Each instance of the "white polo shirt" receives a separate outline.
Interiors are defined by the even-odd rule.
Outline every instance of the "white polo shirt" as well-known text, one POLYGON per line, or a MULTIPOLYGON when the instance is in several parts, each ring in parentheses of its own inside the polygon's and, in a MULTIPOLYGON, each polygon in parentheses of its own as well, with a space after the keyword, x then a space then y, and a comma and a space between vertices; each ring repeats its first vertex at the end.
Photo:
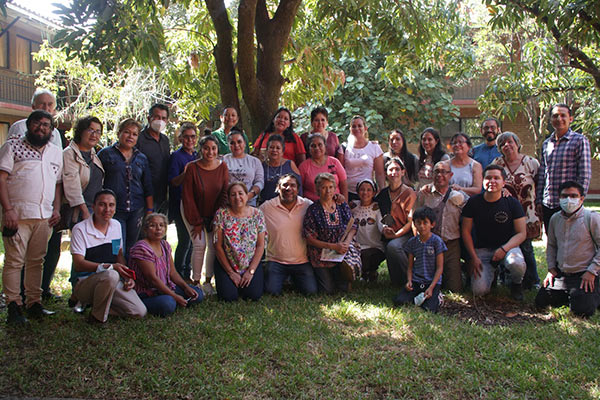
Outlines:
POLYGON ((87 250, 109 243, 113 246, 112 251, 113 255, 117 255, 119 249, 122 249, 122 234, 120 222, 112 218, 109 222, 109 226, 105 236, 104 234, 95 227, 93 223, 93 214, 89 218, 76 224, 72 229, 70 249, 71 254, 81 255, 85 257, 87 250))
POLYGON ((53 210, 53 203, 55 196, 56 184, 62 182, 63 157, 61 149, 50 143, 39 149, 29 144, 24 138, 8 140, 0 149, 0 170, 8 172, 7 186, 10 203, 17 213, 20 219, 46 219, 51 217, 53 210))

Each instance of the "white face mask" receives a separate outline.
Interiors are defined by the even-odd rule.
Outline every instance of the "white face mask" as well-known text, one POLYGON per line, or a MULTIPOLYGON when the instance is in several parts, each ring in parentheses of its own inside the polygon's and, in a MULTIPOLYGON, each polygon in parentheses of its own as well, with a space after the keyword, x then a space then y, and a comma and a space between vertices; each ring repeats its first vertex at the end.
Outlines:
POLYGON ((153 120, 150 124, 150 126, 153 130, 157 132, 162 133, 166 126, 166 122, 162 120, 153 120))
POLYGON ((574 213, 580 207, 581 203, 579 198, 561 198, 559 201, 561 209, 565 212, 565 213, 570 214, 574 213))

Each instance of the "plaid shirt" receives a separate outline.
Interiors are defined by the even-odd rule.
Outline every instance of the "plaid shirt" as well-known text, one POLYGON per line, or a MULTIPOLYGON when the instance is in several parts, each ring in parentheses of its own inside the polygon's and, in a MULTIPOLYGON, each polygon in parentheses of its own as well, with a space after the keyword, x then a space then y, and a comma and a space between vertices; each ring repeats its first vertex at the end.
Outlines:
POLYGON ((569 180, 573 180, 581 184, 584 188, 584 194, 587 194, 591 177, 591 162, 590 145, 588 139, 583 135, 569 129, 565 135, 557 140, 555 132, 543 142, 541 163, 538 175, 538 183, 536 193, 536 202, 541 203, 549 208, 555 208, 559 206, 559 196, 558 189, 561 183, 569 180))

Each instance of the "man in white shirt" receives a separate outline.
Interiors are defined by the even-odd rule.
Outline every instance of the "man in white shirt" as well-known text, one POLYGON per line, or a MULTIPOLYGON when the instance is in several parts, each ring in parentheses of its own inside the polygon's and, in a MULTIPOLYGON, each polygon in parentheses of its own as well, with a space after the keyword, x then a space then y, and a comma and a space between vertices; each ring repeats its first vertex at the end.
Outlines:
MULTIPOLYGON (((60 250, 62 231, 53 232, 48 242, 48 247, 43 266, 42 285, 42 299, 56 299, 59 297, 51 293, 50 286, 57 265, 60 257, 60 250)), ((54 117, 56 113, 56 99, 53 93, 46 89, 37 89, 32 96, 32 110, 44 110, 54 117)), ((26 135, 26 119, 22 119, 12 124, 8 132, 8 138, 20 138, 26 135)), ((50 142, 62 149, 64 148, 61 134, 56 127, 52 130, 50 142)))
POLYGON ((23 324, 28 322, 21 311, 22 301, 20 294, 21 272, 25 268, 24 283, 27 311, 30 317, 38 318, 52 313, 41 306, 41 293, 42 266, 46 253, 47 243, 53 226, 60 221, 61 182, 63 162, 61 150, 49 142, 53 126, 52 116, 47 111, 37 110, 30 114, 26 122, 27 130, 24 137, 9 139, 0 149, 0 199, 3 215, 2 223, 5 249, 5 261, 2 277, 4 291, 7 297, 8 309, 7 322, 11 324, 23 324))
POLYGON ((108 189, 103 189, 96 194, 92 208, 94 213, 87 219, 75 225, 72 231, 71 248, 74 268, 72 280, 75 284, 73 291, 73 299, 84 304, 89 304, 93 307, 88 318, 89 322, 101 324, 106 322, 109 314, 130 317, 143 318, 147 312, 146 307, 133 289, 135 285, 133 271, 127 267, 123 251, 123 247, 120 222, 112 218, 116 211, 116 198, 114 192, 108 189))

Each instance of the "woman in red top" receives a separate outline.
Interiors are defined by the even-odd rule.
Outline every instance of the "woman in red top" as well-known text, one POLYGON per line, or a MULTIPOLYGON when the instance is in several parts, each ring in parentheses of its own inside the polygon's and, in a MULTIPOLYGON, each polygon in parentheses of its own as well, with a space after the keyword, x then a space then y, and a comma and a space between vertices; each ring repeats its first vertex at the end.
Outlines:
POLYGON ((273 118, 270 124, 258 138, 254 144, 254 149, 252 154, 264 162, 266 158, 267 142, 271 134, 279 134, 284 138, 285 142, 284 158, 294 161, 299 166, 306 158, 306 153, 305 148, 298 135, 293 132, 292 117, 291 113, 286 107, 280 107, 275 113, 273 118))
POLYGON ((209 135, 202 138, 199 143, 201 150, 201 158, 186 165, 182 194, 182 201, 184 221, 188 227, 192 241, 192 278, 195 285, 201 280, 202 266, 206 265, 205 276, 205 282, 202 286, 205 295, 215 294, 211 284, 215 254, 213 243, 212 219, 218 209, 226 203, 226 191, 229 181, 229 172, 226 164, 218 159, 218 141, 214 136, 209 135))

